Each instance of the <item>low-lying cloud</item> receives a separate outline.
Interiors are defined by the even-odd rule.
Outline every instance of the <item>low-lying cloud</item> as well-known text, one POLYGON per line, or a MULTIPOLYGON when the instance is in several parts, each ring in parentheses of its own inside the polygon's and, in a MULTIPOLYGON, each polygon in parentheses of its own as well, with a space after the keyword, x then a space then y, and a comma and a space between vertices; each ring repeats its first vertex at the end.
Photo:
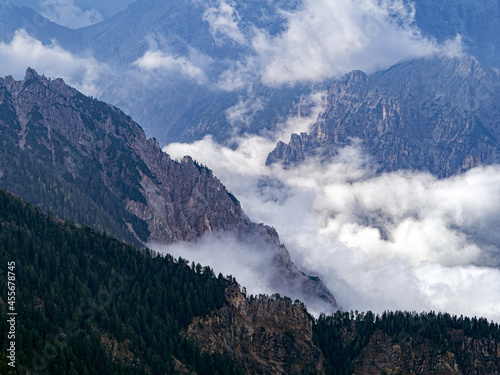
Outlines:
POLYGON ((163 51, 157 50, 156 51, 150 50, 145 53, 142 57, 135 61, 132 65, 146 71, 153 71, 162 70, 168 72, 180 73, 185 77, 193 80, 200 84, 206 83, 207 78, 202 68, 196 65, 187 58, 182 56, 173 56, 163 51))
MULTIPOLYGON (((376 175, 368 157, 362 153, 356 142, 340 151, 337 157, 327 163, 311 160, 294 168, 284 169, 278 165, 265 167, 265 158, 275 143, 255 135, 238 139, 239 146, 235 150, 219 146, 209 137, 192 144, 171 144, 164 149, 175 158, 187 154, 211 168, 233 194, 240 200, 245 211, 252 220, 274 226, 292 255, 292 260, 305 271, 319 274, 345 309, 382 311, 386 309, 439 310, 457 314, 478 315, 500 321, 500 263, 499 259, 500 166, 474 168, 465 174, 440 180, 429 174, 404 171, 376 175)), ((238 265, 236 261, 232 273, 238 277, 238 265)), ((210 249, 205 249, 207 253, 205 261, 210 261, 210 249)))
POLYGON ((266 271, 272 270, 273 254, 256 248, 255 246, 238 238, 233 232, 219 232, 206 234, 196 242, 182 243, 175 243, 171 245, 151 244, 150 247, 158 251, 193 261, 202 265, 211 265, 216 274, 221 273, 224 275, 234 275, 242 286, 247 286, 247 293, 257 295, 260 293, 272 294, 278 291, 271 286, 270 277, 266 277, 266 271), (237 274, 233 273, 237 269, 237 274))
POLYGON ((103 75, 109 72, 107 65, 97 62, 92 56, 76 56, 63 48, 54 42, 48 45, 44 45, 38 40, 30 36, 26 31, 21 29, 16 32, 12 41, 8 43, 0 42, 0 60, 2 63, 0 67, 0 75, 11 75, 18 79, 23 78, 27 67, 31 67, 36 70, 40 74, 44 74, 49 77, 62 78, 69 84, 75 87, 86 94, 95 96, 99 95, 102 89, 99 85, 103 75))

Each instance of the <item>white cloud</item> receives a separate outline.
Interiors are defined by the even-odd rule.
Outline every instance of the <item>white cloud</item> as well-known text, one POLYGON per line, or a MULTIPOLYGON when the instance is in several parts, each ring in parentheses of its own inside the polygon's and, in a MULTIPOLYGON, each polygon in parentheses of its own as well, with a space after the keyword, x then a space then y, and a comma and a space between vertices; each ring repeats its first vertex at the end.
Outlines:
POLYGON ((84 10, 74 4, 74 0, 43 0, 40 2, 41 14, 50 20, 63 26, 74 29, 91 25, 99 22, 103 20, 102 16, 96 9, 84 10))
POLYGON ((19 79, 23 77, 27 67, 31 67, 36 70, 39 74, 44 74, 49 77, 61 77, 68 83, 88 95, 98 96, 101 89, 98 85, 103 75, 108 72, 108 68, 105 64, 99 63, 92 57, 82 57, 76 56, 67 51, 54 42, 49 45, 45 45, 36 39, 30 36, 23 30, 17 30, 11 43, 0 42, 0 59, 2 63, 0 69, 2 75, 11 75, 19 79))
POLYGON ((163 70, 169 72, 173 71, 175 72, 179 72, 186 77, 194 80, 200 84, 207 82, 207 78, 202 68, 193 64, 190 60, 185 57, 180 56, 176 57, 170 55, 165 52, 157 50, 156 51, 150 50, 145 53, 144 56, 135 61, 132 65, 137 66, 141 69, 148 71, 163 70))
POLYGON ((255 97, 251 97, 246 99, 240 98, 237 104, 233 106, 228 108, 225 112, 226 117, 232 126, 240 128, 242 127, 248 127, 252 122, 256 114, 264 108, 263 103, 261 98, 255 97))
POLYGON ((230 275, 236 276, 233 271, 238 269, 237 280, 242 286, 247 284, 247 290, 249 294, 257 294, 261 293, 272 294, 277 292, 272 286, 271 275, 268 271, 276 271, 269 266, 273 260, 272 254, 262 249, 257 249, 249 243, 237 238, 235 234, 230 232, 228 233, 219 232, 217 233, 209 233, 202 237, 196 242, 182 242, 169 245, 153 244, 148 244, 148 247, 165 254, 167 253, 176 257, 180 256, 191 261, 205 265, 213 265, 213 269, 216 274, 221 273, 225 276, 230 275))
POLYGON ((410 6, 404 6, 401 0, 303 0, 303 5, 293 12, 283 12, 287 20, 287 28, 280 34, 271 37, 266 31, 255 28, 251 44, 255 55, 221 75, 221 86, 225 87, 228 82, 248 81, 257 78, 267 85, 276 86, 300 82, 317 81, 341 75, 356 69, 369 73, 389 67, 402 60, 427 56, 438 53, 459 53, 461 45, 459 39, 441 46, 421 36, 413 21, 414 9, 410 6))
MULTIPOLYGON (((266 155, 274 148, 274 142, 257 136, 239 138, 236 150, 222 147, 209 138, 190 144, 171 144, 164 149, 175 158, 188 154, 209 167, 241 202, 245 211, 253 221, 263 222, 276 228, 296 264, 304 270, 320 275, 345 309, 382 311, 386 309, 429 310, 444 310, 455 314, 478 315, 500 321, 500 268, 500 236, 497 231, 500 224, 500 166, 481 167, 448 179, 438 179, 426 173, 395 172, 376 175, 366 155, 362 154, 357 144, 343 149, 336 158, 325 164, 311 160, 295 168, 283 169, 280 165, 264 166, 266 155)), ((238 277, 238 266, 232 273, 238 277)))
POLYGON ((238 23, 240 19, 239 15, 231 5, 224 0, 219 0, 218 7, 209 7, 203 14, 203 20, 209 23, 209 30, 217 44, 221 44, 224 42, 224 38, 228 38, 232 41, 242 45, 246 44, 245 38, 242 32, 240 31, 238 23))

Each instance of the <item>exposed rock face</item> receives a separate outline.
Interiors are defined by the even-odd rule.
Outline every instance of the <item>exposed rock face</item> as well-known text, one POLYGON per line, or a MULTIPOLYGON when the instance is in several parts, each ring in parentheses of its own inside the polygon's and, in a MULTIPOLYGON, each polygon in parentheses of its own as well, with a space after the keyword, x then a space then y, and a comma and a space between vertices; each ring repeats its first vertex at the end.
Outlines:
POLYGON ((394 341, 386 334, 378 331, 373 335, 368 344, 354 361, 356 373, 361 375, 392 374, 412 375, 416 374, 449 375, 481 374, 488 375, 500 374, 497 363, 500 355, 498 344, 494 339, 476 339, 465 336, 463 330, 455 330, 451 335, 453 351, 446 351, 441 349, 434 343, 422 336, 409 337, 403 343, 394 341))
POLYGON ((327 159, 335 155, 339 148, 351 143, 354 138, 360 139, 363 147, 385 171, 404 169, 429 171, 440 177, 448 176, 465 171, 479 165, 496 163, 500 161, 500 73, 496 70, 484 67, 471 56, 460 59, 423 59, 399 64, 385 71, 368 76, 361 72, 355 71, 332 83, 328 92, 327 109, 313 126, 309 134, 293 135, 289 144, 280 142, 268 158, 267 163, 281 162, 291 164, 303 161, 307 156, 319 156, 327 159))
POLYGON ((376 375, 381 374, 399 374, 403 375, 418 374, 447 375, 462 375, 463 373, 459 368, 454 353, 440 351, 427 340, 419 338, 418 343, 413 340, 407 344, 400 344, 393 343, 390 337, 386 334, 378 331, 373 336, 367 346, 363 350, 361 355, 356 358, 355 363, 356 374, 376 375))
POLYGON ((323 373, 323 360, 321 352, 313 342, 312 329, 313 318, 299 306, 287 301, 273 298, 263 297, 252 300, 247 299, 239 290, 238 285, 233 284, 226 290, 227 304, 211 316, 196 318, 190 326, 186 334, 188 338, 198 343, 202 349, 212 352, 224 352, 232 354, 241 361, 250 373, 279 374, 323 373))
MULTIPOLYGON (((3 117, 4 127, 10 130, 14 142, 32 158, 51 164, 67 180, 78 184, 83 189, 106 189, 124 205, 127 211, 148 224, 149 237, 135 233, 140 241, 155 240, 165 243, 181 240, 192 240, 206 232, 237 227, 243 224, 245 219, 238 202, 230 196, 221 183, 209 170, 199 167, 188 156, 178 163, 160 150, 158 143, 152 139, 147 139, 139 125, 119 110, 109 105, 86 97, 66 84, 60 79, 50 80, 29 69, 24 80, 18 82, 9 77, 0 81, 3 97, 2 106, 8 108, 10 117, 3 117), (11 117, 15 125, 9 125, 11 117), (97 182, 103 185, 94 187, 97 182)), ((125 223, 134 232, 136 228, 129 223, 125 223)))
POLYGON ((300 271, 294 264, 291 259, 288 251, 285 246, 281 244, 278 234, 274 228, 260 224, 251 223, 240 229, 238 235, 240 241, 253 244, 255 249, 260 249, 261 253, 256 252, 255 256, 261 256, 267 259, 271 258, 271 268, 265 267, 259 271, 259 276, 266 280, 270 285, 278 287, 276 290, 283 294, 294 298, 298 298, 305 303, 309 309, 317 311, 327 311, 338 306, 334 297, 318 277, 309 276, 300 271), (280 271, 278 272, 273 272, 273 268, 280 271))
POLYGON ((67 85, 60 79, 50 80, 28 68, 24 81, 15 81, 11 76, 0 80, 0 131, 3 141, 0 145, 0 186, 56 215, 108 232, 117 237, 141 245, 148 241, 164 243, 195 240, 207 232, 234 231, 244 240, 262 242, 262 247, 271 252, 274 265, 274 274, 268 275, 281 293, 284 289, 293 297, 313 301, 317 296, 332 307, 336 306, 334 298, 319 279, 309 277, 296 268, 274 229, 252 223, 244 214, 238 201, 208 169, 197 164, 188 156, 180 162, 172 161, 154 139, 147 139, 140 126, 118 109, 102 102, 87 97, 67 85))

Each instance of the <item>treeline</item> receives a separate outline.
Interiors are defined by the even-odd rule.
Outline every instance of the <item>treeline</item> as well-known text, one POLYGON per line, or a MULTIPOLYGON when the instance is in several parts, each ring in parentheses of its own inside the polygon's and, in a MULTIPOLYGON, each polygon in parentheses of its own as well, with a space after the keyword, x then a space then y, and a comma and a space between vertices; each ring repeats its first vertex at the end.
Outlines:
POLYGON ((9 306, 4 287, 2 294, 0 333, 1 340, 0 373, 65 374, 171 374, 181 372, 180 368, 200 374, 243 374, 232 358, 202 352, 196 345, 184 339, 180 333, 189 325, 194 316, 208 314, 224 305, 226 284, 230 281, 219 274, 217 278, 211 269, 169 256, 164 257, 147 250, 140 250, 85 227, 78 227, 68 221, 63 222, 52 216, 48 217, 38 209, 15 198, 10 194, 0 190, 0 278, 4 284, 7 279, 7 262, 15 262, 15 311, 17 315, 15 338, 16 357, 16 373, 8 365, 7 314, 9 306))
POLYGON ((373 335, 378 331, 388 335, 394 343, 414 348, 419 345, 431 345, 433 352, 452 352, 464 373, 489 373, 487 372, 477 372, 473 358, 476 353, 470 339, 485 340, 482 350, 487 351, 489 356, 492 360, 491 365, 500 368, 500 361, 498 343, 500 339, 500 328, 498 323, 489 322, 484 318, 456 316, 445 313, 428 312, 422 313, 395 311, 376 315, 371 312, 363 313, 339 311, 331 315, 320 315, 313 328, 315 341, 322 351, 327 361, 327 374, 342 375, 351 375, 354 371, 354 361, 368 344, 373 335))

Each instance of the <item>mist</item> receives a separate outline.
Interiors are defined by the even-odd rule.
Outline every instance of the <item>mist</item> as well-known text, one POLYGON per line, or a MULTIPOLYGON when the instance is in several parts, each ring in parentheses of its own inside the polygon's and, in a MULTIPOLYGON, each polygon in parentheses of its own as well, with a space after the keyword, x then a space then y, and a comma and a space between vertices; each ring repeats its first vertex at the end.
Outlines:
POLYGON ((110 74, 112 71, 108 65, 99 62, 90 55, 86 55, 78 56, 64 49, 54 41, 47 45, 32 37, 25 30, 21 29, 16 31, 13 39, 9 42, 0 42, 0 60, 2 63, 0 67, 0 76, 12 75, 15 79, 23 79, 27 68, 30 67, 34 69, 39 73, 54 78, 62 78, 69 84, 81 91, 87 95, 97 96, 102 92, 102 88, 100 84, 103 75, 110 74))
MULTIPOLYGON (((247 135, 236 140, 238 146, 235 150, 220 146, 209 137, 191 144, 170 144, 163 149, 174 158, 189 154, 195 159, 211 168, 229 190, 239 199, 246 214, 254 221, 273 226, 288 249, 295 264, 305 272, 320 276, 344 309, 381 312, 388 309, 401 309, 415 311, 434 310, 473 316, 483 316, 500 322, 500 261, 499 254, 500 166, 479 167, 461 175, 439 180, 430 174, 406 171, 378 174, 369 156, 364 154, 356 141, 339 151, 338 155, 327 162, 311 159, 298 166, 285 169, 279 165, 265 166, 266 157, 276 144, 273 139, 247 135)), ((239 280, 241 273, 249 274, 247 266, 242 272, 236 253, 234 259, 229 251, 223 258, 212 258, 213 248, 190 245, 190 259, 198 262, 198 257, 215 268, 230 264, 232 274, 239 280)), ((286 124, 292 129, 301 128, 305 131, 317 112, 312 111, 311 116, 304 118, 292 117, 286 124)), ((245 285, 254 282, 245 276, 240 279, 248 289, 259 290, 259 284, 245 285)))

